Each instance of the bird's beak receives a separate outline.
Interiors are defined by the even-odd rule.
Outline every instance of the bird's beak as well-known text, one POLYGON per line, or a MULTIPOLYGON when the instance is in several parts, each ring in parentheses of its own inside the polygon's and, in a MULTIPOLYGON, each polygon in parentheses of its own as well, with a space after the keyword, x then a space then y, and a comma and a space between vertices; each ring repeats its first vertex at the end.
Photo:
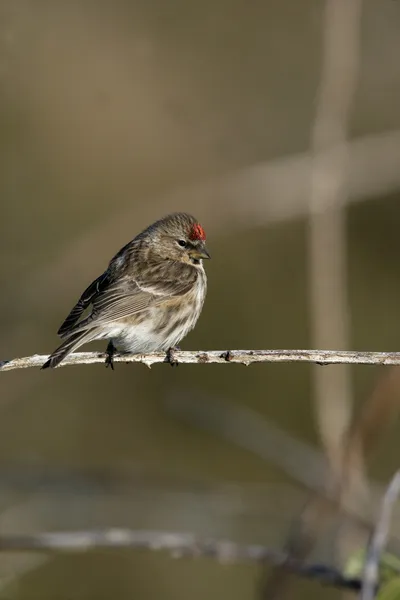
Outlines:
POLYGON ((190 255, 192 259, 193 258, 197 260, 204 259, 209 259, 211 258, 209 253, 204 243, 200 243, 194 248, 190 251, 190 255))

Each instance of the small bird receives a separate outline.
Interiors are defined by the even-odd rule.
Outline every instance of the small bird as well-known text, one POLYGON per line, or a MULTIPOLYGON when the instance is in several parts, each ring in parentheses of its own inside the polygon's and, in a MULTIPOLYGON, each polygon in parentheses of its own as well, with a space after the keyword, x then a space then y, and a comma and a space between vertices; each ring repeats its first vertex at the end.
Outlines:
POLYGON ((171 353, 180 341, 195 325, 200 315, 206 295, 207 281, 202 260, 211 258, 205 244, 206 236, 204 230, 194 217, 185 213, 174 213, 156 221, 121 249, 110 262, 107 269, 86 289, 59 329, 58 334, 64 341, 52 354, 42 368, 54 368, 69 354, 84 344, 95 340, 108 339, 106 366, 113 368, 113 356, 116 351, 124 353, 147 353, 161 351, 171 353), (83 319, 83 314, 91 305, 91 312, 83 319))

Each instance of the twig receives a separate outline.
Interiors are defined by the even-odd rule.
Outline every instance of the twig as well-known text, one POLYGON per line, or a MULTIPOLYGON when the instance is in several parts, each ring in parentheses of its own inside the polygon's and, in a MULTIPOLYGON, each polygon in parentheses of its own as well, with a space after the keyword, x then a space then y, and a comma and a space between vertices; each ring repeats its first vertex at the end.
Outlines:
MULTIPOLYGON (((319 350, 236 350, 228 351, 214 350, 212 351, 177 351, 175 355, 177 362, 181 364, 222 364, 235 363, 247 366, 254 363, 268 363, 297 362, 314 363, 320 365, 347 364, 382 365, 400 365, 400 352, 374 352, 319 350)), ((0 371, 5 371, 42 366, 48 360, 48 355, 32 355, 32 356, 0 361, 0 371)), ((149 367, 158 363, 168 363, 165 353, 153 353, 144 355, 136 354, 116 355, 113 362, 132 363, 142 363, 149 367)), ((97 352, 81 352, 70 354, 59 366, 66 366, 82 364, 93 364, 104 363, 106 354, 97 352)))
POLYGON ((389 531, 390 522, 394 506, 400 494, 400 469, 393 478, 387 490, 383 499, 377 525, 369 546, 366 559, 362 587, 361 600, 373 600, 379 581, 379 563, 381 556, 386 544, 389 531))
POLYGON ((171 553, 175 558, 192 557, 210 557, 224 563, 244 562, 257 563, 270 562, 274 564, 281 564, 285 561, 288 569, 303 577, 315 579, 324 584, 356 590, 360 589, 361 581, 357 579, 347 578, 336 570, 321 564, 303 565, 290 559, 283 553, 260 545, 243 545, 231 541, 212 539, 201 539, 190 533, 182 533, 145 530, 113 529, 106 530, 43 533, 22 535, 0 535, 0 551, 10 552, 15 551, 34 551, 47 553, 58 552, 85 552, 92 549, 131 549, 164 550, 171 553))

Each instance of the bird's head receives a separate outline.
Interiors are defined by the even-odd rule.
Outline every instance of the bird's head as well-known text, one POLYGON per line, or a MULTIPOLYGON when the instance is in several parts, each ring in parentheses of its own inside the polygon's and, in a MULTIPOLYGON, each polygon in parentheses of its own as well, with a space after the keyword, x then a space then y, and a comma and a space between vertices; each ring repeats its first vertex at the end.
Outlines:
POLYGON ((205 244, 206 236, 203 228, 194 217, 185 213, 175 213, 166 217, 155 223, 147 230, 152 246, 152 251, 162 258, 193 265, 201 265, 202 260, 211 258, 205 244))

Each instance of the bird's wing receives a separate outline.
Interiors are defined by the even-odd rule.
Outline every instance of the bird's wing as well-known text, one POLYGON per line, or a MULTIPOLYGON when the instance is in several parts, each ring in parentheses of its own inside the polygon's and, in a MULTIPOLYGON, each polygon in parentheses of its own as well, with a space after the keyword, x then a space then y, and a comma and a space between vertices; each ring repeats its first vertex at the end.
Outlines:
POLYGON ((95 296, 99 294, 108 284, 108 274, 106 271, 90 284, 86 290, 85 290, 76 304, 72 309, 58 330, 58 335, 63 338, 69 335, 81 316, 93 300, 95 296))
POLYGON ((132 316, 152 306, 159 305, 175 296, 180 296, 189 292, 193 285, 193 281, 174 281, 164 280, 158 285, 147 288, 138 285, 138 283, 131 278, 124 277, 119 279, 108 285, 92 298, 93 309, 92 313, 87 318, 73 326, 69 331, 68 334, 89 329, 102 325, 108 324, 120 319, 132 316))

